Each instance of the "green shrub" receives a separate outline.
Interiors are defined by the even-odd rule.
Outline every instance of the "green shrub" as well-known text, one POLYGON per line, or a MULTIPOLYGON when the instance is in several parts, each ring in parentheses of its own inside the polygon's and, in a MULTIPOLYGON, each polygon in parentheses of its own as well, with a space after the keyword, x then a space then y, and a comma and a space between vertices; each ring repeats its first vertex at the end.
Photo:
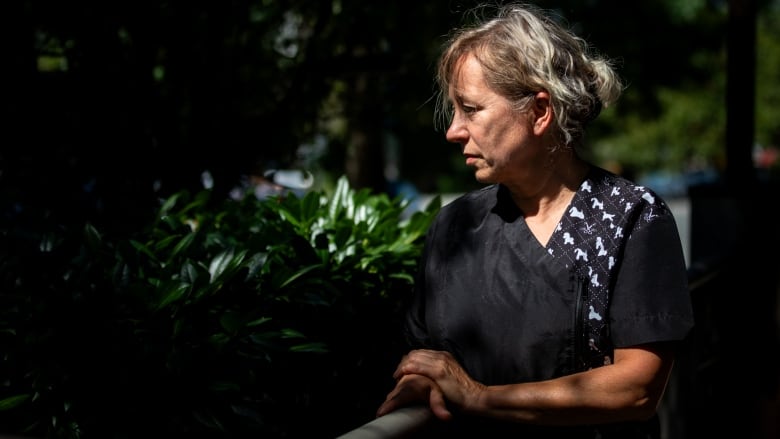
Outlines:
POLYGON ((398 313, 411 288, 424 234, 440 204, 439 199, 407 218, 403 200, 351 189, 343 177, 332 194, 312 192, 300 197, 290 195, 266 199, 212 200, 209 190, 193 195, 183 192, 166 200, 148 228, 129 239, 113 239, 88 224, 78 231, 50 225, 9 224, 0 230, 0 344, 4 352, 0 366, 0 423, 3 433, 47 437, 128 437, 208 433, 209 437, 262 437, 335 436, 369 420, 392 385, 391 374, 401 354, 398 313))

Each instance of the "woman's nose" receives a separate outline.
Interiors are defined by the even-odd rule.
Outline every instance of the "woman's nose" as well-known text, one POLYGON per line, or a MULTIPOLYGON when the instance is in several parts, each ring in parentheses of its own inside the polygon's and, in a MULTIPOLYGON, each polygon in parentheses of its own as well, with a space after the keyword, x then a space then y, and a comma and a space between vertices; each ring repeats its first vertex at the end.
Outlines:
POLYGON ((463 123, 459 119, 457 115, 453 117, 453 118, 446 132, 446 138, 448 142, 464 144, 468 138, 468 134, 463 123))

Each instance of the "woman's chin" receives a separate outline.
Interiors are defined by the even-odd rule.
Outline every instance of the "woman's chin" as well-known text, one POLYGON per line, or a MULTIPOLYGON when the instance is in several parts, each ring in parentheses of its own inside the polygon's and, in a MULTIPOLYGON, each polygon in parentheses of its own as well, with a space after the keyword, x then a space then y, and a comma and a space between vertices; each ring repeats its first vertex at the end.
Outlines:
POLYGON ((489 184, 496 183, 491 173, 484 169, 477 169, 475 172, 475 177, 476 181, 482 184, 489 184))

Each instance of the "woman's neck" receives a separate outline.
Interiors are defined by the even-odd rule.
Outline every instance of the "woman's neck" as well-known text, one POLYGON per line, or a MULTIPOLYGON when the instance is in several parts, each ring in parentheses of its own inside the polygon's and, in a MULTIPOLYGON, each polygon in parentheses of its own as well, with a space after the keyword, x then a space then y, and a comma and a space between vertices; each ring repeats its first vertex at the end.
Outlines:
POLYGON ((581 159, 573 153, 557 157, 552 164, 550 173, 546 176, 544 185, 537 191, 530 195, 515 191, 510 187, 510 192, 515 203, 523 212, 526 219, 537 217, 542 221, 551 216, 558 216, 569 203, 589 172, 590 164, 581 159))

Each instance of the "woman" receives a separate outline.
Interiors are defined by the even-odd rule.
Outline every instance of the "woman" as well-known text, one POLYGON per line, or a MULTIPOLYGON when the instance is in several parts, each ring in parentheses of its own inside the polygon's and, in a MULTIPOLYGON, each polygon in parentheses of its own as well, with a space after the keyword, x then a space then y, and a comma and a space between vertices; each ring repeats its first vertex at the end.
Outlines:
POLYGON ((441 422, 441 436, 547 438, 660 437, 657 410, 673 365, 676 347, 694 326, 684 259, 674 217, 656 193, 586 162, 576 151, 584 144, 585 126, 620 95, 623 86, 609 62, 590 53, 585 42, 533 6, 512 5, 503 7, 495 18, 455 33, 439 61, 440 108, 450 121, 446 139, 461 146, 466 165, 474 168, 477 181, 488 185, 443 207, 429 231, 406 330, 411 349, 395 370, 396 385, 377 412, 381 416, 403 406, 426 403, 441 422))

